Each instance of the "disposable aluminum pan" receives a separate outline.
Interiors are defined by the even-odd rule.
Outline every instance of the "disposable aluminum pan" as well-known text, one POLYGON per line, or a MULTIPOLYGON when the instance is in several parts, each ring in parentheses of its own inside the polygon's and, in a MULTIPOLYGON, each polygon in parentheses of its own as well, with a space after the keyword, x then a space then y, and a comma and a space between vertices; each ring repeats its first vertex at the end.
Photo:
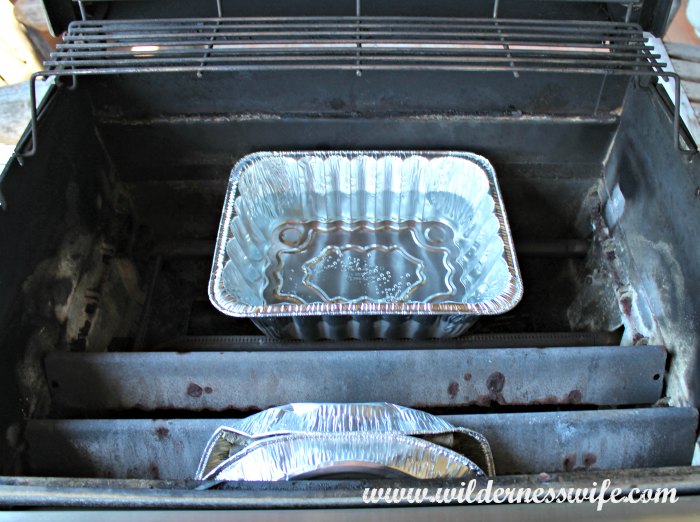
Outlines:
MULTIPOLYGON (((483 435, 468 429, 454 426, 439 418, 424 412, 388 403, 296 403, 265 410, 236 422, 235 426, 218 428, 208 442, 201 459, 195 477, 200 480, 246 475, 250 477, 250 460, 261 462, 267 460, 272 469, 258 472, 281 481, 292 476, 291 469, 333 473, 355 461, 358 472, 374 470, 391 476, 400 469, 394 464, 423 455, 423 470, 431 477, 446 465, 456 473, 466 472, 478 476, 495 474, 493 458, 489 444, 483 435), (261 442, 291 435, 299 436, 284 439, 281 443, 257 446, 261 442), (325 459, 330 467, 319 466, 320 459, 325 459), (434 445, 451 451, 447 453, 432 447, 434 445), (241 463, 239 457, 252 454, 241 463), (248 452, 252 446, 260 448, 254 452, 248 452), (273 456, 283 463, 272 463, 273 456), (237 470, 225 473, 232 465, 237 470), (355 449, 349 449, 350 444, 358 445, 355 449), (344 434, 352 437, 335 437, 344 434)), ((411 466, 407 462, 401 469, 410 476, 418 477, 411 466)))
POLYGON ((465 152, 375 152, 278 152, 256 153, 242 158, 233 168, 221 220, 209 288, 212 304, 227 315, 251 318, 264 333, 273 337, 305 339, 454 337, 461 334, 481 315, 501 314, 515 306, 522 296, 522 283, 494 170, 485 158, 465 152))
POLYGON ((409 477, 420 479, 470 478, 483 476, 483 472, 466 457, 446 448, 422 439, 391 433, 351 432, 339 433, 292 434, 277 436, 257 441, 249 445, 225 461, 207 476, 207 480, 246 481, 273 481, 299 479, 378 478, 390 478, 409 477))

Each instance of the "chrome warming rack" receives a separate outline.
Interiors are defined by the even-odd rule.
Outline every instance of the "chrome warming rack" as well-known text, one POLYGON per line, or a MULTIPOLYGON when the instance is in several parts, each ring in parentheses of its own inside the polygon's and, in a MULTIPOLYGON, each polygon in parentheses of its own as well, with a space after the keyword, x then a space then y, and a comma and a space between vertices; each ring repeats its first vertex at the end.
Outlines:
POLYGON ((352 17, 310 17, 214 18, 127 20, 86 20, 73 22, 43 70, 31 78, 31 145, 17 156, 26 157, 35 154, 37 138, 36 78, 72 77, 74 86, 79 76, 155 73, 220 73, 246 71, 330 70, 354 70, 359 77, 366 71, 452 71, 459 73, 511 72, 516 77, 523 72, 600 75, 599 103, 608 76, 674 79, 673 132, 677 147, 687 153, 680 141, 680 84, 677 74, 668 71, 639 25, 626 22, 561 21, 487 18, 483 19, 408 17, 352 17))

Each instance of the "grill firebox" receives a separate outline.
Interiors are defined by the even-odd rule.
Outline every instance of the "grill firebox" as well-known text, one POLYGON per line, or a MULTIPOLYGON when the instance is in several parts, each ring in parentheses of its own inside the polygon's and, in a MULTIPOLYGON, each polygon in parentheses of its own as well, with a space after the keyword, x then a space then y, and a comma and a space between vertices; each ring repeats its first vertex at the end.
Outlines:
MULTIPOLYGON (((678 87, 670 100, 659 85, 674 80, 639 24, 620 21, 617 2, 602 20, 569 20, 408 16, 220 17, 127 20, 97 19, 74 22, 41 77, 57 78, 1 180, 0 237, 13 254, 0 257, 0 340, 2 347, 2 470, 0 502, 11 505, 73 505, 86 490, 95 495, 80 505, 175 506, 174 496, 190 489, 201 451, 214 429, 257 410, 293 402, 388 401, 442 415, 452 424, 482 432, 492 445, 498 480, 529 484, 539 473, 560 474, 562 484, 599 480, 604 472, 627 488, 631 484, 700 484, 691 463, 696 443, 700 386, 696 373, 700 327, 698 246, 692 224, 698 222, 697 191, 700 181, 694 146, 680 122, 678 87), (263 150, 468 150, 490 159, 497 173, 526 290, 521 304, 504 315, 480 318, 467 337, 449 340, 283 341, 262 337, 250 321, 223 316, 208 303, 207 285, 219 219, 231 167, 244 155, 263 150), (26 486, 49 487, 48 496, 21 496, 26 486), (122 491, 110 500, 97 500, 107 486, 122 491), (53 498, 50 491, 76 487, 81 491, 53 498), (145 486, 154 488, 153 498, 140 492, 145 486)), ((284 485, 231 485, 216 497, 220 507, 311 505, 326 486, 309 483, 295 489, 284 485)), ((333 484, 337 494, 326 505, 351 504, 362 483, 333 484)), ((187 497, 186 506, 202 507, 206 495, 187 497)))

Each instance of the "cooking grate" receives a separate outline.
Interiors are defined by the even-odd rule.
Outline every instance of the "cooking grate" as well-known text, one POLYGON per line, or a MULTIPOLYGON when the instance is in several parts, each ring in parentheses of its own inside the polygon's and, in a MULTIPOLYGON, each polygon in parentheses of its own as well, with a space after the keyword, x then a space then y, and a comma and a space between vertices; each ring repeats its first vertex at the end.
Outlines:
POLYGON ((162 72, 313 69, 323 68, 358 70, 428 69, 483 72, 492 71, 524 71, 626 74, 659 73, 664 65, 638 26, 626 23, 480 19, 347 17, 343 18, 246 18, 126 21, 75 21, 46 65, 56 72, 75 74, 112 74, 136 72, 162 72))
MULTIPOLYGON (((57 50, 45 64, 48 69, 33 77, 66 76, 99 75, 170 72, 203 74, 209 72, 316 70, 354 70, 359 77, 365 71, 450 71, 468 73, 512 72, 516 77, 522 72, 602 75, 601 96, 606 76, 614 76, 675 78, 674 138, 680 150, 680 85, 675 74, 668 72, 639 26, 631 23, 609 22, 403 17, 357 17, 325 17, 209 18, 160 20, 73 21, 57 50)), ((22 156, 31 156, 36 149, 36 104, 32 103, 32 144, 22 156)), ((35 102, 33 80, 31 101, 35 102)))

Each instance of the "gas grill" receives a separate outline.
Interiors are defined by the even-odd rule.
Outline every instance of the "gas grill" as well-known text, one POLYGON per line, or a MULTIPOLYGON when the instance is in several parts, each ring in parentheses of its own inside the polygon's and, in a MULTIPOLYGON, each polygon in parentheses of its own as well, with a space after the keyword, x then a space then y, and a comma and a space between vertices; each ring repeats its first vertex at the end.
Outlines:
POLYGON ((0 504, 10 507, 176 508, 362 507, 362 490, 377 480, 201 483, 193 480, 205 443, 219 426, 234 426, 252 412, 296 402, 389 402, 439 415, 452 425, 483 433, 493 450, 497 485, 588 487, 610 477, 614 487, 674 487, 689 495, 700 491, 700 474, 693 465, 698 426, 700 330, 700 249, 695 228, 700 220, 700 178, 696 145, 681 116, 681 83, 657 50, 673 7, 665 0, 568 1, 548 0, 449 2, 408 1, 274 2, 149 0, 80 2, 45 0, 49 21, 64 40, 32 81, 33 119, 0 180, 0 347, 0 427, 0 504), (249 320, 223 315, 209 303, 207 289, 221 211, 232 166, 245 155, 262 151, 339 151, 467 151, 488 158, 496 171, 523 279, 523 301, 507 313, 480 318, 464 336, 452 339, 288 340, 265 337, 249 320), (53 82, 41 103, 33 93, 36 81, 53 82))

